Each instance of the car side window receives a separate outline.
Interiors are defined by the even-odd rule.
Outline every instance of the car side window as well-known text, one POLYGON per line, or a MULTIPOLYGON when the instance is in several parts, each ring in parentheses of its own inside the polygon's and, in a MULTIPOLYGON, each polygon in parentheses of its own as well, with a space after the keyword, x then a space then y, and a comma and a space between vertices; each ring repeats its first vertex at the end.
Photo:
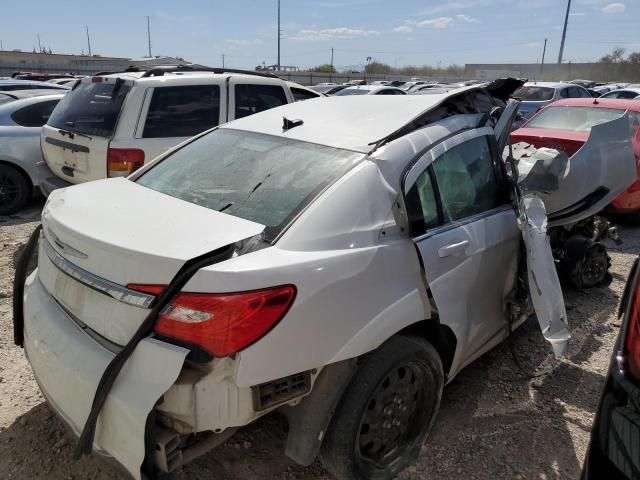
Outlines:
POLYGON ((235 84, 235 118, 238 119, 288 103, 284 90, 281 86, 275 85, 235 84))
POLYGON ((503 191, 498 181, 497 174, 488 138, 483 136, 474 138, 448 150, 433 162, 433 168, 441 202, 443 219, 445 223, 454 221, 490 210, 499 206, 503 203, 503 191))
POLYGON ((617 98, 622 99, 633 99, 638 95, 634 92, 624 91, 621 91, 617 96, 617 98))
POLYGON ((220 108, 220 88, 216 85, 192 85, 190 86, 155 87, 149 106, 143 133, 143 138, 190 137, 202 132, 219 124, 220 108))
POLYGON ((320 95, 301 89, 293 87, 291 89, 291 93, 293 94, 295 101, 300 101, 309 99, 318 98, 320 95))
POLYGON ((560 98, 568 98, 570 97, 569 93, 569 89, 568 88, 564 88, 560 90, 559 95, 560 98))
POLYGON ((436 197, 432 179, 432 173, 430 167, 419 175, 415 183, 407 193, 406 198, 409 227, 412 236, 418 236, 424 233, 427 229, 435 227, 439 224, 439 218, 436 197))
POLYGON ((582 88, 579 88, 578 90, 580 98, 593 98, 589 91, 582 88))
POLYGON ((12 120, 18 125, 25 127, 41 127, 46 124, 52 112, 59 100, 52 100, 50 101, 41 102, 34 104, 32 104, 15 111, 10 115, 12 120))

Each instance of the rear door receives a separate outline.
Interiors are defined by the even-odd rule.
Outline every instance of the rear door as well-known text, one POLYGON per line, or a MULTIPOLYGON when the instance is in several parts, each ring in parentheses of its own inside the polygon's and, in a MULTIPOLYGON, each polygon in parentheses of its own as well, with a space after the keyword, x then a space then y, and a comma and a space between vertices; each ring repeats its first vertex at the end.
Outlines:
POLYGON ((501 176, 493 128, 483 128, 461 133, 439 144, 424 155, 408 172, 404 181, 404 189, 411 234, 421 257, 427 282, 441 321, 452 328, 460 343, 452 368, 453 372, 482 351, 487 344, 506 324, 505 314, 506 298, 513 287, 517 266, 517 256, 520 239, 515 213, 509 202, 508 192, 501 176))
POLYGON ((280 106, 294 101, 289 90, 282 81, 275 79, 245 76, 238 76, 229 78, 229 100, 228 121, 241 118, 266 110, 280 106))
POLYGON ((41 144, 45 160, 53 173, 71 183, 77 183, 107 177, 107 151, 126 98, 133 84, 133 80, 125 80, 120 78, 99 76, 84 79, 59 102, 41 133, 41 144))
MULTIPOLYGON (((220 84, 201 84, 155 86, 154 88, 148 88, 145 94, 140 118, 136 127, 134 146, 145 151, 145 162, 149 161, 176 145, 191 137, 225 122, 225 107, 221 101, 222 95, 220 84)), ((118 147, 127 146, 124 139, 121 146, 118 140, 118 147)))

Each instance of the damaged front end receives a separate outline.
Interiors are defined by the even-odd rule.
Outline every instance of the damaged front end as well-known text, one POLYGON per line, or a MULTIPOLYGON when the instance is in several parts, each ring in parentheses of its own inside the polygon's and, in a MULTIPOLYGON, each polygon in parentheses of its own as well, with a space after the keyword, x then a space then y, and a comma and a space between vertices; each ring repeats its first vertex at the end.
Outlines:
POLYGON ((563 266, 573 265, 574 284, 583 288, 596 285, 596 281, 608 267, 608 258, 597 241, 604 236, 618 238, 607 224, 592 217, 635 181, 636 173, 627 116, 594 127, 586 144, 570 158, 563 152, 546 148, 536 149, 527 143, 510 146, 506 160, 511 165, 515 200, 518 211, 518 220, 527 254, 527 277, 530 296, 542 333, 551 344, 556 358, 566 354, 570 337, 565 307, 554 255, 562 254, 563 266), (575 255, 588 254, 592 260, 590 264, 582 265, 578 276, 575 272, 575 255), (563 239, 560 250, 558 243, 564 232, 579 232, 591 231, 592 238, 584 237, 584 242, 573 235, 563 239), (550 227, 561 229, 554 233, 550 227))

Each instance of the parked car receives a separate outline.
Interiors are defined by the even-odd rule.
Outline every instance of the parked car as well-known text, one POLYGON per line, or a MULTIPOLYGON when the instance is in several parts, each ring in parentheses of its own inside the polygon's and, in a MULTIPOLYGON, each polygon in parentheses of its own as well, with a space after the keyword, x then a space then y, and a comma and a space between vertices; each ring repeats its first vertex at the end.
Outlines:
POLYGON ((595 81, 581 79, 577 79, 569 82, 567 83, 575 84, 585 88, 586 89, 591 89, 597 86, 595 81))
POLYGON ((640 284, 640 271, 637 258, 627 280, 619 310, 619 314, 621 326, 611 354, 611 358, 592 428, 590 441, 583 467, 581 480, 594 480, 606 478, 612 480, 634 480, 640 477, 640 454, 638 450, 640 443, 640 284))
POLYGON ((47 83, 51 83, 59 85, 65 85, 70 87, 80 78, 74 77, 70 77, 72 78, 59 78, 48 80, 47 79, 47 83))
POLYGON ((346 85, 334 85, 336 86, 328 85, 329 86, 321 85, 317 85, 309 87, 309 88, 319 93, 329 96, 333 95, 338 92, 348 87, 346 85))
POLYGON ((520 109, 521 117, 513 127, 519 128, 522 124, 545 106, 557 100, 565 98, 592 98, 591 94, 583 87, 572 83, 538 82, 528 82, 524 86, 514 93, 514 97, 521 99, 520 109))
MULTIPOLYGON (((546 107, 536 114, 521 128, 513 132, 511 136, 513 143, 523 141, 538 147, 548 147, 564 151, 570 156, 576 153, 585 143, 589 136, 592 127, 619 117, 628 112, 630 125, 629 134, 632 139, 632 146, 638 170, 640 176, 640 102, 634 101, 598 98, 596 102, 592 99, 568 99, 557 101, 546 107)), ((637 180, 623 193, 613 200, 608 208, 611 212, 624 215, 631 221, 640 222, 640 179, 637 180)))
POLYGON ((354 86, 343 89, 334 94, 334 96, 368 95, 406 95, 405 91, 399 88, 380 85, 361 85, 357 86, 354 86))
POLYGON ((53 79, 66 78, 71 79, 75 78, 73 74, 67 73, 53 73, 31 72, 14 72, 11 77, 18 80, 41 81, 45 82, 53 79))
MULTIPOLYGON (((42 130, 41 143, 46 163, 51 172, 42 176, 41 189, 46 196, 54 189, 101 178, 128 175, 155 157, 191 137, 222 123, 295 101, 289 83, 271 74, 218 69, 196 71, 182 67, 171 69, 155 69, 144 72, 133 71, 103 75, 82 79, 57 107, 42 130)), ((300 96, 303 87, 296 87, 300 96)))
POLYGON ((54 108, 63 95, 62 94, 41 96, 11 101, 0 105, 0 215, 8 215, 16 212, 26 204, 39 184, 38 169, 37 163, 42 161, 42 155, 40 147, 40 128, 45 124, 54 108))
POLYGON ((63 90, 67 91, 71 88, 67 86, 53 84, 49 82, 23 80, 9 79, 7 80, 0 80, 0 92, 20 91, 33 89, 40 90, 56 90, 58 91, 63 90))
MULTIPOLYGON (((23 344, 38 383, 51 408, 81 437, 76 452, 107 454, 137 479, 145 472, 174 470, 259 417, 279 408, 289 419, 286 453, 300 464, 309 465, 318 454, 337 478, 391 479, 416 458, 435 418, 443 388, 463 367, 500 342, 529 316, 526 290, 522 291, 521 236, 501 158, 516 105, 508 103, 504 119, 497 111, 520 81, 464 88, 446 94, 388 99, 384 96, 300 102, 231 122, 191 139, 126 178, 106 179, 54 191, 43 208, 41 232, 35 231, 18 263, 14 294, 16 343, 23 344), (27 277, 26 266, 36 245, 39 249, 37 270, 27 277)), ((572 164, 568 178, 582 182, 580 188, 549 194, 549 215, 571 209, 570 219, 586 216, 626 186, 632 159, 615 120, 613 134, 592 147, 609 149, 611 156, 572 164), (592 203, 575 205, 578 198, 602 185, 609 192, 592 203)))
POLYGON ((0 93, 0 105, 7 103, 11 101, 15 100, 15 97, 10 95, 6 93, 0 93))
POLYGON ((600 98, 614 99, 638 99, 640 96, 640 88, 626 88, 624 89, 613 90, 607 93, 603 94, 600 98))

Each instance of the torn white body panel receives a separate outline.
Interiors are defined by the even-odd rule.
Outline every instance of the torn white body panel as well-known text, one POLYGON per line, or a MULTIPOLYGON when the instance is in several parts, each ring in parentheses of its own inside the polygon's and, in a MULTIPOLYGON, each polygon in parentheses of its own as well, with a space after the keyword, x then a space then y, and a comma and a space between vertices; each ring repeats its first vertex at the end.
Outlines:
MULTIPOLYGON (((31 364, 36 380, 51 406, 78 436, 88 415, 99 380, 114 354, 100 345, 82 330, 53 299, 47 292, 37 277, 37 269, 28 279, 25 286, 25 308, 24 312, 25 352, 31 364)), ((178 376, 188 351, 183 348, 149 338, 142 340, 126 363, 107 399, 99 417, 94 442, 94 451, 112 457, 136 479, 141 478, 140 470, 145 454, 145 425, 149 414, 158 400, 171 386, 178 376)))
POLYGON ((519 223, 526 248, 527 258, 529 291, 539 324, 545 339, 550 342, 556 357, 562 357, 567 353, 568 343, 571 337, 568 324, 563 296, 547 233, 547 217, 544 204, 536 194, 528 194, 523 197, 520 202, 521 215, 519 219, 519 223))

